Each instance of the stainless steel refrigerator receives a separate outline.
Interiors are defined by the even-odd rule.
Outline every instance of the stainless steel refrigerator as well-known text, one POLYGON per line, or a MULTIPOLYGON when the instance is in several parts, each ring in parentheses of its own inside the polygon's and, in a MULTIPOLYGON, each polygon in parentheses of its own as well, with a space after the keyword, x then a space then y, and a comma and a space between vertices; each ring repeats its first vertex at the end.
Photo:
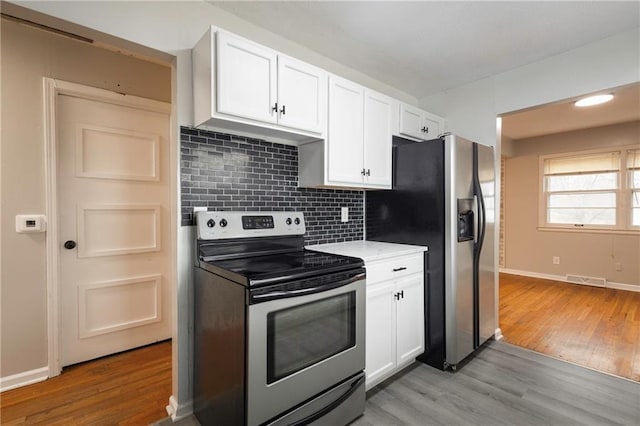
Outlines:
POLYGON ((372 191, 366 193, 366 240, 429 246, 425 258, 425 352, 418 359, 439 369, 454 368, 495 333, 495 296, 496 288, 494 263, 495 203, 495 161, 493 148, 481 145, 453 135, 447 135, 438 139, 416 143, 395 136, 393 142, 393 189, 388 191, 372 191))

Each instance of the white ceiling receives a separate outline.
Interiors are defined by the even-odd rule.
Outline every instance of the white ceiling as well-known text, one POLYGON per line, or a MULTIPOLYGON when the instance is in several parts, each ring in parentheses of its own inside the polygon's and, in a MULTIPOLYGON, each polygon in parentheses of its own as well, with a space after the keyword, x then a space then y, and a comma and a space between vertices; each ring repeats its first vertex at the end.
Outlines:
POLYGON ((619 2, 605 1, 538 1, 534 2, 438 1, 343 1, 339 2, 317 1, 209 1, 214 5, 277 34, 405 92, 419 99, 429 95, 533 62, 640 26, 640 1, 619 2))
POLYGON ((502 134, 510 139, 515 140, 563 132, 609 125, 633 121, 640 121, 640 84, 605 91, 600 93, 614 93, 614 99, 607 103, 590 107, 579 108, 574 105, 574 99, 556 103, 504 116, 502 122, 502 134))

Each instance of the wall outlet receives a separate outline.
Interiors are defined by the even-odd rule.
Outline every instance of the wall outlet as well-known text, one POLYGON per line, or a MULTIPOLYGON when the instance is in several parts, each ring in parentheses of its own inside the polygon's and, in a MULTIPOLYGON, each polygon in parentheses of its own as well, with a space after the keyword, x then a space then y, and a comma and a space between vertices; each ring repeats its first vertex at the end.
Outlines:
POLYGON ((341 222, 348 222, 349 220, 349 216, 348 207, 341 207, 341 222))
POLYGON ((616 262, 615 265, 615 270, 617 271, 621 271, 623 270, 623 266, 621 262, 616 262))
POLYGON ((553 264, 555 265, 559 265, 560 263, 560 257, 558 256, 553 256, 553 264))
POLYGON ((207 207, 203 206, 194 206, 193 209, 194 213, 201 211, 207 211, 207 207))

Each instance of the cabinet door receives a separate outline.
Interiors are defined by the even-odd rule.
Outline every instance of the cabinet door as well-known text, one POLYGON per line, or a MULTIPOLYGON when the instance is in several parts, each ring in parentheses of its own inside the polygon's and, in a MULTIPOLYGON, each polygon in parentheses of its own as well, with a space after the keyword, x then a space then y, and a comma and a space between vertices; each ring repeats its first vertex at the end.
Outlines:
POLYGON ((322 133, 325 121, 327 81, 326 73, 320 69, 285 56, 279 55, 278 60, 278 124, 292 128, 314 132, 322 133))
POLYGON ((396 361, 396 301, 393 296, 396 287, 394 282, 383 282, 367 289, 366 319, 366 388, 369 389, 384 378, 395 369, 396 361))
POLYGON ((364 168, 366 169, 365 182, 366 186, 370 187, 391 188, 392 172, 391 174, 392 154, 392 111, 394 103, 392 99, 386 96, 370 90, 365 90, 364 99, 364 168))
POLYGON ((424 278, 423 274, 418 274, 397 281, 397 289, 402 295, 397 304, 397 362, 398 366, 411 362, 420 354, 424 351, 424 278))
POLYGON ((421 130, 423 126, 423 117, 422 115, 423 111, 412 106, 401 103, 400 106, 400 114, 399 133, 402 135, 408 136, 419 139, 424 139, 424 134, 421 130))
POLYGON ((421 130, 423 131, 421 138, 428 140, 437 138, 441 131, 439 119, 437 117, 427 113, 424 113, 421 130))
POLYGON ((331 75, 329 79, 329 116, 327 146, 327 169, 328 183, 339 185, 350 184, 361 186, 363 181, 363 126, 364 87, 331 75))
POLYGON ((276 102, 276 85, 277 57, 274 52, 227 33, 221 31, 217 32, 217 80, 216 84, 217 92, 217 112, 269 123, 276 123, 277 115, 273 109, 276 102))

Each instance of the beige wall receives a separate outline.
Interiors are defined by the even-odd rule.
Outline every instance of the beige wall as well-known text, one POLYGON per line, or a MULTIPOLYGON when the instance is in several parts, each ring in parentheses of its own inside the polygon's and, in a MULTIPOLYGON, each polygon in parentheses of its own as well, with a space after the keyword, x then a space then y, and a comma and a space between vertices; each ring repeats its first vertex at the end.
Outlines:
POLYGON ((609 281, 640 286, 640 236, 605 234, 537 231, 538 219, 539 155, 602 148, 638 143, 640 139, 640 122, 617 125, 527 139, 515 142, 514 157, 507 159, 505 173, 505 245, 506 251, 505 268, 510 269, 552 275, 575 274, 598 277, 606 277, 609 281), (615 271, 615 262, 623 263, 623 271, 615 271), (552 256, 559 256, 561 263, 553 266, 552 256))
POLYGON ((171 102, 171 68, 139 60, 73 40, 2 19, 1 34, 2 73, 1 80, 2 125, 1 160, 1 287, 1 315, 0 376, 6 376, 47 366, 47 346, 45 234, 15 234, 15 214, 45 213, 45 194, 43 120, 43 77, 49 77, 128 94, 171 102))

